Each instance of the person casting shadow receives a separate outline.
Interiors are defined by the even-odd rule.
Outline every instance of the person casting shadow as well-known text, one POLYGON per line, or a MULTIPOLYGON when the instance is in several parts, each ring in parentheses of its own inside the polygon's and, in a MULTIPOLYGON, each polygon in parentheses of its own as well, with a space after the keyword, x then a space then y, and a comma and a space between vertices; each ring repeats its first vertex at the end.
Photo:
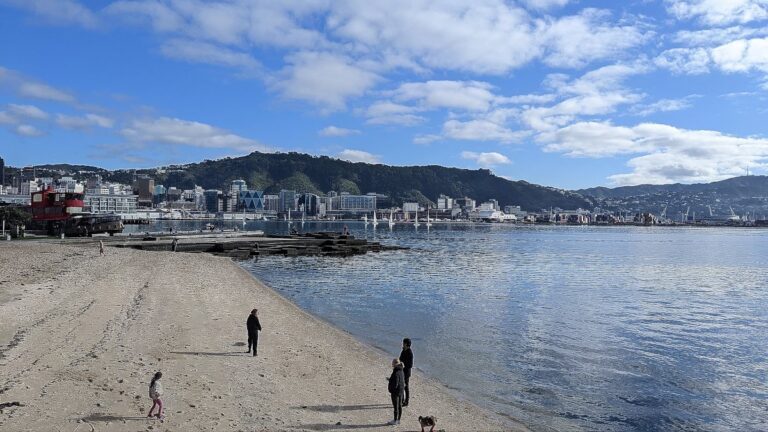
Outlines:
POLYGON ((253 309, 247 320, 248 342, 248 349, 247 353, 250 353, 252 348, 253 356, 257 356, 258 335, 258 331, 262 330, 259 320, 257 316, 257 309, 253 309))

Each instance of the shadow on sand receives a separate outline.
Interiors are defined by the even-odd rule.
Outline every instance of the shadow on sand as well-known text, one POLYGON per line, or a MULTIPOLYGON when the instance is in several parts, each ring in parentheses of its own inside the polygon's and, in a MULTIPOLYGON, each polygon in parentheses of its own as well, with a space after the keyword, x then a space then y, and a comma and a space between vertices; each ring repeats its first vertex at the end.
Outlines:
POLYGON ((390 426, 386 423, 376 423, 372 424, 347 425, 341 424, 308 424, 295 426, 292 428, 299 429, 304 429, 316 431, 348 430, 365 429, 377 428, 381 427, 385 427, 390 426))
POLYGON ((348 405, 344 406, 336 405, 321 405, 309 406, 291 407, 297 409, 305 409, 313 411, 328 413, 332 413, 344 411, 366 410, 373 409, 384 409, 393 407, 389 404, 363 404, 359 405, 348 405))
POLYGON ((144 416, 126 416, 107 414, 99 413, 95 413, 81 419, 84 421, 91 422, 111 422, 118 421, 141 420, 151 420, 151 418, 144 416))
POLYGON ((248 354, 240 351, 234 352, 213 352, 191 351, 170 351, 171 354, 191 355, 216 356, 245 356, 248 354))

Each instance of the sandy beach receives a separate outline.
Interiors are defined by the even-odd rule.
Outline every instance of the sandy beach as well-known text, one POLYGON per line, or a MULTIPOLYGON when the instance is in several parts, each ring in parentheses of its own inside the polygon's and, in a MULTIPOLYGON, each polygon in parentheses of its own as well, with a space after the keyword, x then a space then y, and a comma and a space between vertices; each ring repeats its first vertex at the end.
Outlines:
POLYGON ((461 400, 453 392, 416 370, 411 380, 414 395, 398 426, 385 425, 393 416, 385 379, 392 372, 388 362, 399 353, 400 346, 383 353, 361 343, 346 333, 306 313, 258 281, 227 258, 198 254, 141 251, 107 248, 106 256, 100 258, 97 245, 63 245, 52 242, 0 242, 0 407, 1 431, 336 431, 419 431, 418 415, 435 415, 439 421, 435 430, 456 431, 527 430, 523 426, 461 400), (162 422, 145 417, 152 403, 147 394, 149 380, 157 370, 164 372, 166 419, 162 422), (247 355, 245 321, 251 308, 258 308, 263 330, 259 338, 259 357, 247 355))

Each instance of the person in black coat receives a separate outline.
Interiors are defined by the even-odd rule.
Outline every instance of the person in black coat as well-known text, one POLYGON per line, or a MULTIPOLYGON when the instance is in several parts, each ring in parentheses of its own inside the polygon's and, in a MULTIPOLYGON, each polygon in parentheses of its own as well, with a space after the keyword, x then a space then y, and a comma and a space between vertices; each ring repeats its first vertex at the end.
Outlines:
POLYGON ((393 371, 389 379, 388 390, 390 394, 394 412, 394 419, 387 424, 392 425, 399 425, 402 413, 402 402, 404 394, 405 382, 403 371, 403 364, 396 357, 392 362, 393 371))
POLYGON ((404 400, 401 406, 408 406, 409 402, 410 392, 409 385, 409 381, 411 374, 411 370, 413 366, 413 353, 411 349, 411 341, 408 337, 403 339, 402 350, 399 359, 403 364, 403 368, 405 384, 404 395, 404 400))
POLYGON ((247 353, 251 353, 251 346, 253 351, 253 356, 257 356, 258 332, 262 330, 259 320, 257 316, 257 309, 253 309, 247 320, 248 340, 248 349, 247 353))

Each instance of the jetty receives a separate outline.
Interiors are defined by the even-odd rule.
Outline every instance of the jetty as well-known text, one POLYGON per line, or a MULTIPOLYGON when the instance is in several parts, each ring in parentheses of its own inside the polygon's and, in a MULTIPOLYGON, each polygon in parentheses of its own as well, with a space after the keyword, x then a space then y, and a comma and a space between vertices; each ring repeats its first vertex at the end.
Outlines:
POLYGON ((149 233, 127 237, 104 237, 105 245, 118 248, 127 248, 150 251, 167 251, 193 253, 208 253, 240 259, 247 259, 267 255, 299 256, 304 255, 345 256, 357 255, 388 250, 406 249, 398 246, 391 246, 334 232, 320 232, 296 234, 288 236, 266 236, 261 232, 241 232, 199 233, 149 233))

